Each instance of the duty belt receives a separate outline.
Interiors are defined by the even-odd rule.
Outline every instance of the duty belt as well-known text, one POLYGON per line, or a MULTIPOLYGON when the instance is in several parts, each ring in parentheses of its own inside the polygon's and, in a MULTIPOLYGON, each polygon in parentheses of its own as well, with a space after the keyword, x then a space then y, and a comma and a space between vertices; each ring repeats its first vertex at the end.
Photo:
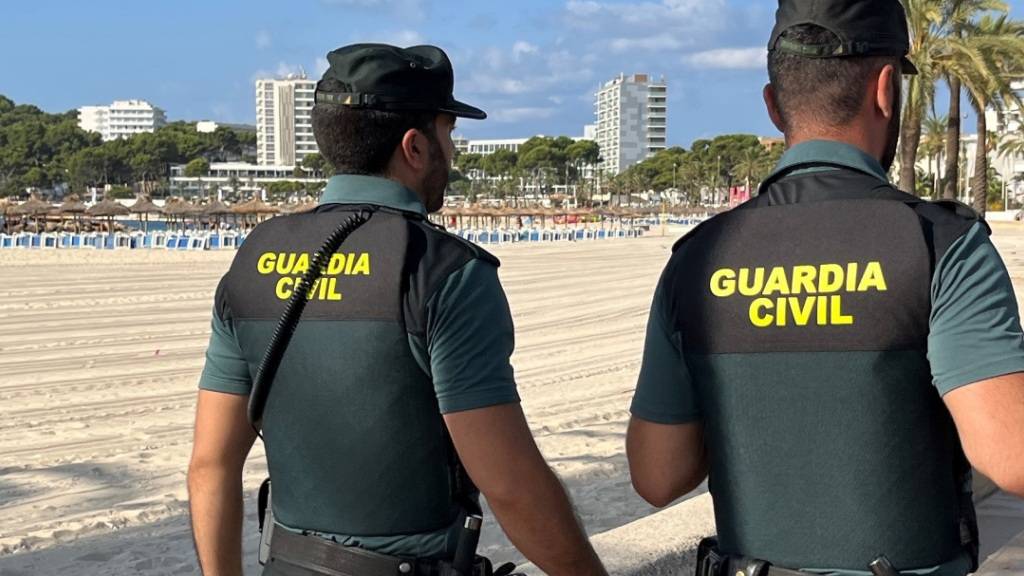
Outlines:
MULTIPOLYGON (((432 559, 404 558, 376 553, 353 546, 345 546, 317 536, 299 534, 277 526, 272 539, 267 567, 271 568, 277 563, 292 565, 326 576, 457 576, 449 562, 432 559)), ((489 560, 478 556, 473 576, 489 576, 493 573, 489 560)))
POLYGON ((698 549, 695 576, 808 576, 808 573, 773 566, 769 562, 740 556, 722 554, 719 550, 717 540, 713 538, 705 538, 700 542, 698 549))
MULTIPOLYGON (((798 571, 777 567, 766 561, 735 555, 722 554, 718 548, 718 541, 714 538, 704 538, 698 545, 695 576, 808 576, 807 572, 798 571)), ((873 576, 900 576, 898 572, 884 555, 880 555, 867 566, 873 576)))

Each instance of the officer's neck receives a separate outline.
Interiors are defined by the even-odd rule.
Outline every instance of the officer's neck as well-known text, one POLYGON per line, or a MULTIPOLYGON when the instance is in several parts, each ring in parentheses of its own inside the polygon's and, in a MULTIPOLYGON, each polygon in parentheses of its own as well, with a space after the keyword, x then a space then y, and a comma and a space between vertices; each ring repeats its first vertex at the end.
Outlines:
POLYGON ((808 141, 823 140, 844 143, 857 148, 880 162, 885 151, 885 139, 877 137, 860 125, 855 123, 841 128, 824 128, 809 130, 796 130, 785 134, 785 141, 787 149, 808 141))
POLYGON ((403 175, 389 174, 382 176, 385 178, 401 185, 415 193, 415 194, 425 206, 428 201, 423 190, 423 183, 422 179, 416 179, 407 174, 403 175))

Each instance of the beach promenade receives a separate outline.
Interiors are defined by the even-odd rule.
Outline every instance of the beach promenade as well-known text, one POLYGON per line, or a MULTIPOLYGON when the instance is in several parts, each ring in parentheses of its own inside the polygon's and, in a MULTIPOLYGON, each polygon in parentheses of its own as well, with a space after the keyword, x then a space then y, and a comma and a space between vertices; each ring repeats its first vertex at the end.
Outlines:
MULTIPOLYGON (((103 575, 197 574, 187 522, 186 475, 197 381, 208 336, 213 291, 233 252, 7 250, 0 253, 0 469, 0 576, 47 574, 103 575)), ((610 531, 653 512, 630 488, 624 452, 624 434, 652 291, 675 238, 671 236, 591 242, 497 246, 493 252, 502 259, 501 275, 518 329, 514 366, 526 414, 545 456, 567 485, 591 535, 610 531)), ((257 444, 246 468, 246 573, 256 574, 254 492, 266 470, 261 445, 257 444)), ((1021 296, 1024 292, 1024 224, 997 224, 995 238, 1021 296)), ((482 540, 482 552, 501 562, 519 558, 490 518, 482 540)))

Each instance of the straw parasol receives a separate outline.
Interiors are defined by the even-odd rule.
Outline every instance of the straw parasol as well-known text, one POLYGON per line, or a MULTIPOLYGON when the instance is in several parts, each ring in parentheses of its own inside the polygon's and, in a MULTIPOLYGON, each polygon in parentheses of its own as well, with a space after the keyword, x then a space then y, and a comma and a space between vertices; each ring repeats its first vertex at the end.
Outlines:
POLYGON ((179 197, 172 197, 165 205, 163 210, 164 214, 172 218, 176 217, 180 217, 182 222, 188 217, 197 215, 199 210, 196 206, 185 200, 179 197))
POLYGON ((42 200, 37 193, 32 193, 27 201, 10 209, 9 212, 14 215, 31 216, 35 225, 35 229, 39 230, 38 216, 47 214, 54 208, 51 204, 42 200))
POLYGON ((214 200, 208 204, 198 207, 202 216, 208 219, 212 217, 216 222, 219 225, 222 216, 233 214, 231 207, 218 200, 214 200))
POLYGON ((10 201, 6 198, 0 198, 0 218, 3 222, 3 226, 0 227, 0 231, 4 231, 8 225, 6 217, 7 212, 10 208, 10 201))
POLYGON ((258 223, 260 220, 260 216, 264 216, 270 214, 277 214, 279 209, 264 202, 259 197, 255 197, 250 200, 236 205, 231 208, 232 212, 243 216, 247 221, 248 215, 254 215, 258 223))
POLYGON ((36 193, 32 193, 29 199, 25 202, 12 208, 10 212, 14 214, 29 216, 36 216, 49 213, 54 208, 51 204, 40 199, 36 193))
POLYGON ((108 197, 86 210, 86 214, 95 217, 106 217, 108 220, 108 232, 113 232, 113 217, 130 214, 130 210, 123 205, 108 197))
POLYGON ((136 214, 142 214, 144 218, 143 223, 144 232, 148 232, 148 215, 151 213, 161 214, 162 212, 161 208, 154 204, 148 195, 142 194, 136 195, 136 201, 133 205, 129 207, 130 212, 136 214))
POLYGON ((87 206, 80 200, 80 196, 77 194, 70 194, 59 207, 58 210, 60 214, 72 214, 74 218, 74 222, 76 233, 80 228, 80 223, 79 219, 80 215, 86 212, 87 206))

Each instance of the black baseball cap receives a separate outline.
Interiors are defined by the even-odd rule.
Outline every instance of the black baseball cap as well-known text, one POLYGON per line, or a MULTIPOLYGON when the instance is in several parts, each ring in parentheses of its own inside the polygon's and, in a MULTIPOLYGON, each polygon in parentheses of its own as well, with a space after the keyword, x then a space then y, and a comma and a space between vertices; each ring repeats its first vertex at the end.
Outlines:
POLYGON ((910 50, 910 40, 906 12, 899 0, 779 0, 775 26, 768 44, 769 52, 777 50, 811 58, 828 58, 870 56, 900 56, 903 74, 918 74, 917 67, 906 57, 910 50), (822 45, 806 45, 782 36, 783 32, 797 26, 807 24, 817 25, 832 32, 838 39, 834 42, 822 45))
POLYGON ((435 111, 473 119, 486 119, 486 114, 483 110, 458 101, 453 97, 454 75, 451 63, 444 51, 435 46, 425 45, 404 48, 383 44, 355 44, 336 49, 327 55, 329 66, 316 86, 315 99, 316 103, 333 103, 359 108, 394 111, 435 111), (342 89, 323 90, 324 80, 335 79, 342 89))

